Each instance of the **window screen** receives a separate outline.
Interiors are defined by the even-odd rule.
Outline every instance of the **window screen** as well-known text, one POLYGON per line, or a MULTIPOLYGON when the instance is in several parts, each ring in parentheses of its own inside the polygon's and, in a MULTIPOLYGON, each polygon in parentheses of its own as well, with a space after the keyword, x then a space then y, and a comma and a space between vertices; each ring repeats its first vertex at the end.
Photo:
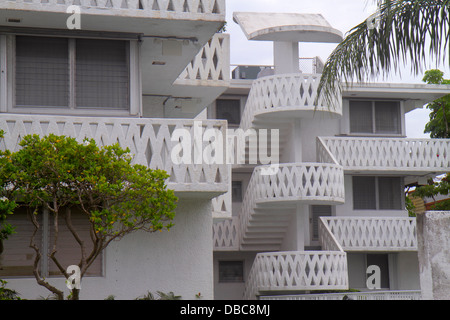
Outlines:
POLYGON ((239 125, 241 120, 240 101, 241 100, 231 100, 226 99, 222 100, 217 100, 216 103, 216 118, 219 119, 227 120, 229 125, 230 124, 239 125))
POLYGON ((375 117, 376 121, 375 125, 375 129, 377 133, 384 133, 388 134, 391 133, 396 134, 400 133, 400 108, 398 102, 379 101, 375 103, 375 117))
MULTIPOLYGON (((65 216, 63 213, 59 218, 59 231, 57 245, 57 254, 55 255, 58 260, 65 269, 71 265, 78 265, 81 257, 81 251, 80 246, 73 235, 68 228, 65 220, 65 216)), ((90 228, 91 224, 87 216, 79 211, 72 209, 71 218, 72 216, 72 223, 79 236, 86 246, 86 251, 88 255, 93 247, 92 241, 90 235, 90 228)), ((102 275, 102 257, 101 253, 89 268, 86 273, 87 276, 102 275)), ((53 215, 50 215, 50 236, 48 244, 50 253, 54 244, 54 238, 53 215)), ((61 273, 54 262, 50 258, 49 265, 49 276, 60 276, 61 273)))
POLYGON ((365 177, 353 176, 353 199, 354 209, 357 210, 372 209, 376 209, 376 196, 375 177, 365 177))
POLYGON ((353 133, 373 133, 373 121, 372 102, 368 101, 350 101, 350 131, 353 133))
POLYGON ((68 40, 63 38, 34 37, 24 36, 16 36, 16 42, 15 85, 15 105, 25 107, 69 107, 69 61, 68 40))
POLYGON ((123 41, 106 40, 76 39, 76 107, 81 108, 97 108, 120 109, 127 109, 129 104, 129 73, 127 60, 127 43, 123 41))
POLYGON ((235 202, 242 202, 242 181, 232 181, 232 201, 235 202))
POLYGON ((219 282, 243 282, 244 280, 244 274, 243 268, 244 264, 243 261, 219 261, 219 282))
MULTIPOLYGON (((9 236, 8 239, 3 241, 3 251, 0 255, 0 277, 19 276, 19 277, 24 276, 28 277, 33 276, 33 267, 35 255, 35 250, 29 247, 31 238, 34 232, 34 226, 27 216, 25 208, 18 208, 14 213, 14 214, 8 217, 8 222, 15 227, 15 233, 9 236)), ((42 240, 42 233, 40 229, 36 234, 35 239, 35 243, 40 247, 42 240)), ((41 215, 37 215, 38 221, 41 224, 41 215)))
POLYGON ((379 177, 378 182, 379 205, 379 209, 389 209, 402 210, 402 192, 401 179, 398 177, 379 177))

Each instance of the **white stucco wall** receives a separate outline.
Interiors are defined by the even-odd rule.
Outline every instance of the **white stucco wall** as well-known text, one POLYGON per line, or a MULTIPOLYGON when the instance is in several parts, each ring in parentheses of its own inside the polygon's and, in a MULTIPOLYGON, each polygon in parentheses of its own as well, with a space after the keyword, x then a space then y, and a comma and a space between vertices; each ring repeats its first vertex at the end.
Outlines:
MULTIPOLYGON (((419 271, 418 259, 417 252, 393 252, 388 253, 389 267, 389 280, 390 290, 420 290, 419 271)), ((355 253, 349 252, 347 255, 348 267, 349 287, 353 289, 357 289, 361 291, 371 291, 367 288, 366 281, 367 277, 366 272, 367 265, 366 260, 366 253, 355 253)))
MULTIPOLYGON (((200 293, 206 299, 213 299, 213 266, 211 201, 197 199, 193 200, 179 200, 175 221, 175 225, 169 232, 165 231, 152 234, 143 232, 139 232, 128 236, 117 242, 112 243, 107 249, 104 255, 104 277, 84 278, 81 284, 80 299, 103 299, 110 295, 114 295, 118 299, 133 299, 150 291, 154 293, 158 291, 167 292, 173 291, 175 295, 180 295, 184 299, 195 299, 195 294, 200 293)), ((7 279, 9 288, 14 289, 19 292, 22 298, 35 299, 40 296, 47 297, 51 292, 37 285, 34 278, 29 279, 7 279)), ((63 278, 56 278, 51 281, 68 294, 63 278)))
POLYGON ((254 261, 256 253, 252 252, 214 252, 214 300, 242 300, 245 287, 245 282, 225 283, 219 283, 219 261, 244 261, 244 281, 247 279, 254 261))

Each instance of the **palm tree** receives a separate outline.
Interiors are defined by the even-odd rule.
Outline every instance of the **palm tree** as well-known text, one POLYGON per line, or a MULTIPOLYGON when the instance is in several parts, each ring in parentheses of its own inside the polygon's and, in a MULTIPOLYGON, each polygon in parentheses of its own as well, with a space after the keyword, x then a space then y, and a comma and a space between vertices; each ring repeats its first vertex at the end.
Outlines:
POLYGON ((450 61, 449 43, 450 14, 450 0, 377 0, 378 8, 376 13, 349 31, 345 38, 335 49, 329 57, 324 68, 319 86, 319 91, 331 106, 333 102, 334 93, 341 91, 341 83, 350 83, 354 80, 365 82, 392 71, 398 71, 401 63, 410 60, 413 74, 418 74, 427 60, 434 59, 439 62, 443 62, 447 57, 450 61))

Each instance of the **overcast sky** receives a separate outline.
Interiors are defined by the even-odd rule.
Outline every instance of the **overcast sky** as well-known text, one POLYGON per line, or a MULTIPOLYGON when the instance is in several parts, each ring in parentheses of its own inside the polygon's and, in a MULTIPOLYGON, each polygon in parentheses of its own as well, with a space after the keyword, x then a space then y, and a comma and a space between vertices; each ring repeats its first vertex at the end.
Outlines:
MULTIPOLYGON (((231 64, 273 65, 273 47, 271 42, 261 41, 248 41, 241 29, 232 19, 233 12, 278 12, 317 13, 322 14, 332 27, 339 30, 344 34, 369 16, 373 9, 374 0, 227 0, 227 31, 231 36, 231 64)), ((407 114, 406 122, 407 136, 413 138, 427 138, 428 135, 423 134, 424 127, 428 120, 428 110, 424 108, 416 110, 407 114)), ((324 62, 337 44, 316 44, 300 43, 300 57, 309 57, 320 56, 324 62)), ((409 68, 405 67, 400 74, 389 75, 386 81, 396 83, 421 83, 422 75, 415 76, 409 72, 409 68)), ((437 67, 445 72, 445 78, 450 78, 450 68, 441 66, 429 65, 424 70, 437 67)))

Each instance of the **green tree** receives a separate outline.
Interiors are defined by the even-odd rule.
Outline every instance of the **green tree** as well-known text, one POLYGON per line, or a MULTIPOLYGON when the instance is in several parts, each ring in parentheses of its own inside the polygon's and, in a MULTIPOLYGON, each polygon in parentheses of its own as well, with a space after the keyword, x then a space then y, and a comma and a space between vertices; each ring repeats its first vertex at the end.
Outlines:
MULTIPOLYGON (((171 229, 177 199, 172 190, 168 190, 166 185, 167 173, 161 170, 153 170, 141 165, 131 164, 132 158, 128 149, 124 150, 118 144, 104 147, 97 146, 94 140, 87 140, 79 144, 74 138, 52 135, 41 138, 35 134, 24 137, 20 143, 21 149, 14 153, 10 154, 8 170, 3 170, 1 179, 7 183, 14 192, 13 196, 20 200, 20 205, 26 207, 35 230, 30 242, 35 253, 34 268, 34 275, 38 283, 48 289, 60 299, 64 299, 64 293, 47 281, 40 273, 38 267, 43 255, 41 247, 36 241, 35 236, 40 228, 38 217, 45 210, 53 217, 53 239, 48 255, 63 276, 68 280, 67 266, 62 265, 58 259, 57 248, 60 220, 63 219, 79 246, 81 255, 78 265, 82 278, 88 269, 99 255, 110 243, 138 230, 152 232, 171 229), (90 220, 90 246, 80 237, 79 232, 72 222, 71 209, 76 208, 90 220)), ((71 299, 79 299, 79 289, 73 288, 70 294, 71 299)))
MULTIPOLYGON (((14 228, 6 221, 8 216, 12 214, 16 206, 15 201, 11 200, 8 190, 9 187, 8 183, 8 179, 4 180, 0 178, 0 256, 4 250, 3 241, 7 239, 9 235, 14 234, 14 228)), ((8 150, 4 151, 0 150, 0 177, 4 176, 4 172, 8 169, 9 165, 10 153, 8 150)), ((4 135, 4 131, 0 130, 0 141, 2 140, 4 135)))
POLYGON ((421 72, 424 63, 430 59, 434 59, 439 62, 443 62, 450 57, 449 45, 450 41, 450 0, 378 0, 378 9, 376 13, 350 30, 343 41, 339 44, 328 58, 324 68, 319 86, 318 92, 332 106, 334 102, 334 94, 342 89, 341 82, 350 83, 354 80, 365 82, 392 71, 398 71, 401 65, 410 60, 413 73, 417 74, 421 72))
MULTIPOLYGON (((450 132, 449 128, 450 122, 450 95, 447 95, 428 104, 427 108, 431 110, 430 115, 430 121, 426 124, 424 132, 429 133, 432 138, 450 138, 450 132)), ((450 174, 447 174, 437 181, 430 179, 428 185, 422 186, 418 186, 414 192, 414 196, 423 198, 427 197, 436 200, 436 197, 440 195, 447 197, 450 193, 450 174)), ((433 69, 425 72, 423 81, 429 84, 450 84, 450 80, 443 79, 444 74, 441 70, 433 69)), ((450 210, 450 200, 444 200, 433 205, 432 209, 446 211, 450 210)))
MULTIPOLYGON (((449 94, 428 104, 427 108, 431 110, 430 115, 430 121, 426 124, 424 133, 430 133, 431 138, 450 138, 450 94, 449 94)), ((429 84, 450 84, 450 80, 443 79, 444 73, 440 70, 434 69, 426 71, 424 76, 423 81, 429 84)))

